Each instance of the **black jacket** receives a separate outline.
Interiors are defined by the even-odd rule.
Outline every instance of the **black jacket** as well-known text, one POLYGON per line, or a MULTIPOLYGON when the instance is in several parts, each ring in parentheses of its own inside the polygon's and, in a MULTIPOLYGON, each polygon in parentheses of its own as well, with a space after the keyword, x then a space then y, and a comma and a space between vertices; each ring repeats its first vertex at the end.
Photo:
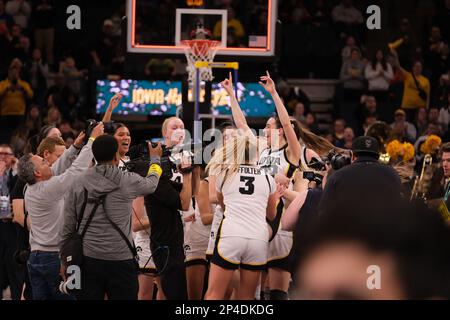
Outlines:
POLYGON ((321 215, 327 211, 354 210, 368 208, 382 210, 388 206, 391 206, 401 200, 401 194, 402 188, 400 179, 396 171, 392 168, 388 166, 380 164, 373 158, 369 157, 359 157, 353 164, 342 169, 332 174, 326 184, 320 207, 321 215))

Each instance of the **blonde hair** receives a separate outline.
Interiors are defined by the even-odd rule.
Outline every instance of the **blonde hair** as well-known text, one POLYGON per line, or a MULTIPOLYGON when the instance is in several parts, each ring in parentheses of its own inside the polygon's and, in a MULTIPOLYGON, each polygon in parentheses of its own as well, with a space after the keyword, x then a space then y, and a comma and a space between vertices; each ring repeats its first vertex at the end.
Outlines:
POLYGON ((63 139, 58 137, 59 138, 51 137, 47 137, 40 143, 37 149, 37 154, 41 157, 43 157, 45 150, 49 151, 50 153, 54 152, 57 145, 61 146, 65 146, 65 143, 63 139))
POLYGON ((238 135, 230 139, 225 145, 220 148, 215 150, 214 155, 210 161, 206 168, 207 172, 211 175, 217 176, 225 172, 224 181, 225 181, 236 173, 241 165, 256 164, 258 159, 258 143, 255 137, 248 135, 238 135))
POLYGON ((162 134, 164 138, 165 133, 167 132, 167 128, 170 122, 171 121, 175 119, 179 119, 181 120, 181 119, 175 116, 171 117, 170 117, 166 119, 165 119, 162 125, 162 134))

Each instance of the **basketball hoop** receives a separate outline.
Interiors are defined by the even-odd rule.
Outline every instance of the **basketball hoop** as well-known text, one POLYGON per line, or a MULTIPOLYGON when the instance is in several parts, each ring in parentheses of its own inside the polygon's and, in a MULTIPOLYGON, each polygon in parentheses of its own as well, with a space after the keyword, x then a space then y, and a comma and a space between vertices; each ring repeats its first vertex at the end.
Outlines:
MULTIPOLYGON (((187 70, 189 74, 188 79, 191 83, 195 82, 196 76, 196 71, 195 64, 197 61, 212 62, 214 58, 221 43, 220 41, 201 39, 194 39, 192 40, 182 40, 181 44, 185 53, 188 63, 187 70)), ((211 67, 205 67, 199 69, 200 80, 205 81, 212 81, 213 79, 212 71, 211 67)))

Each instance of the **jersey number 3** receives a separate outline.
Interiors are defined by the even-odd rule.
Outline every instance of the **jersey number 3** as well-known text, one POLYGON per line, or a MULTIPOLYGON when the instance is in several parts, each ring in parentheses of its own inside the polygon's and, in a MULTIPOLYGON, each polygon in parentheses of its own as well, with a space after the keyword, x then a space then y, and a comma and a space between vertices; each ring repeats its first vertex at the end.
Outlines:
POLYGON ((251 177, 241 176, 240 179, 241 182, 245 182, 245 187, 240 187, 239 190, 240 193, 246 195, 252 195, 254 192, 255 187, 254 186, 255 177, 251 177))

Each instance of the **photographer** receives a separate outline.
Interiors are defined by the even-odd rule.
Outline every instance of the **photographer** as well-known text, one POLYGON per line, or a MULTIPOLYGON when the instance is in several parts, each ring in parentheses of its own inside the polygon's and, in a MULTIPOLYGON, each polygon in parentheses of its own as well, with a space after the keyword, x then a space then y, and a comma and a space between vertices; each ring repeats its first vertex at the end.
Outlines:
POLYGON ((125 172, 118 168, 119 161, 117 152, 118 144, 115 138, 108 135, 100 136, 93 144, 92 151, 97 165, 87 170, 74 184, 65 202, 65 218, 62 234, 61 248, 64 248, 71 235, 78 231, 77 222, 83 209, 84 211, 79 227, 85 233, 83 239, 83 263, 81 267, 81 290, 78 295, 78 299, 95 300, 102 300, 106 294, 109 300, 136 300, 138 293, 138 283, 135 250, 132 245, 131 219, 132 203, 135 198, 153 193, 157 187, 162 170, 159 164, 162 151, 160 144, 153 148, 149 146, 150 165, 147 170, 146 178, 133 173, 125 172), (100 199, 104 199, 95 212, 94 205, 89 199, 100 199), (88 201, 84 205, 83 197, 88 201))
POLYGON ((78 175, 87 169, 92 160, 91 144, 94 140, 103 133, 103 126, 101 122, 93 129, 88 142, 69 168, 59 175, 54 175, 47 161, 37 155, 27 154, 20 159, 18 168, 19 178, 25 181, 28 185, 25 195, 25 205, 32 222, 30 238, 31 253, 28 262, 28 268, 33 295, 33 299, 37 300, 56 299, 62 296, 55 290, 59 280, 60 261, 59 256, 59 234, 63 218, 63 211, 64 197, 78 175))
POLYGON ((181 191, 173 182, 166 178, 162 178, 155 193, 145 197, 145 204, 151 227, 151 249, 156 267, 161 279, 162 291, 168 300, 182 300, 187 298, 186 287, 185 261, 184 248, 184 235, 182 218, 180 211, 189 209, 188 205, 191 198, 191 178, 192 172, 188 170, 191 165, 189 160, 184 159, 179 167, 183 178, 183 183, 181 191))
MULTIPOLYGON (((82 146, 83 140, 79 135, 72 146, 67 149, 66 150, 64 142, 61 138, 61 133, 55 126, 44 126, 38 134, 29 139, 27 148, 31 153, 36 154, 48 162, 54 175, 58 175, 65 171, 73 162, 82 146)), ((23 180, 18 179, 13 189, 11 196, 14 214, 13 218, 15 222, 24 227, 24 189, 26 184, 23 180)), ((28 221, 28 230, 30 227, 30 221, 28 221)))
MULTIPOLYGON (((187 299, 185 264, 183 223, 180 211, 187 211, 190 206, 192 195, 192 168, 190 158, 182 157, 181 162, 175 171, 172 163, 170 167, 163 165, 163 174, 155 192, 145 197, 145 205, 151 228, 151 249, 157 270, 160 275, 162 291, 168 300, 183 300, 187 299)), ((165 121, 162 128, 162 133, 166 144, 165 148, 166 152, 170 148, 179 144, 184 140, 184 125, 180 118, 172 117, 165 121)), ((168 156, 164 155, 162 162, 168 163, 168 156)))
MULTIPOLYGON (((25 289, 22 294, 26 300, 32 300, 31 287, 28 274, 26 268, 27 256, 29 252, 29 231, 31 228, 31 221, 24 207, 24 191, 26 183, 19 178, 12 191, 11 196, 13 212, 13 220, 17 225, 18 238, 17 251, 15 257, 17 263, 25 266, 25 289)), ((77 154, 77 148, 81 149, 82 145, 82 138, 77 138, 73 146, 66 150, 64 142, 60 137, 49 136, 43 139, 40 143, 36 151, 39 156, 49 163, 54 175, 58 175, 70 166, 77 154)))
POLYGON ((361 208, 368 206, 379 205, 381 210, 389 206, 401 199, 401 182, 399 177, 395 170, 388 166, 380 164, 378 161, 380 155, 379 150, 379 144, 375 138, 367 136, 362 136, 354 139, 352 150, 353 153, 352 164, 337 171, 327 182, 321 202, 320 207, 321 214, 327 213, 331 211, 335 212, 341 210, 345 210, 361 208))

